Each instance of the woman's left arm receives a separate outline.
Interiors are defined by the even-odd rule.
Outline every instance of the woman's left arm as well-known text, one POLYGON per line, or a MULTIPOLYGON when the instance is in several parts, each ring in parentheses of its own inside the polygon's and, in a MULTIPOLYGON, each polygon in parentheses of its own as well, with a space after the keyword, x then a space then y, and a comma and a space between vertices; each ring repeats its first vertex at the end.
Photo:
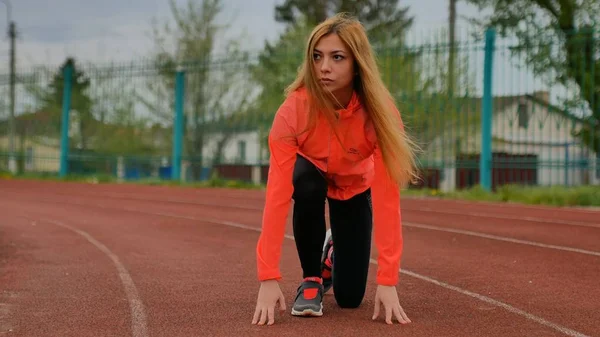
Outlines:
POLYGON ((400 192, 399 188, 391 178, 388 173, 384 163, 380 148, 376 147, 374 154, 374 179, 371 188, 374 225, 374 239, 378 252, 378 256, 377 260, 378 264, 376 281, 378 285, 395 286, 399 279, 399 271, 403 248, 402 226, 401 221, 400 192))
MULTIPOLYGON (((402 219, 401 214, 400 188, 389 174, 382 155, 381 148, 377 145, 374 152, 374 180, 371 187, 374 224, 374 234, 375 242, 378 252, 378 267, 376 281, 378 285, 376 294, 374 312, 372 319, 375 320, 379 315, 381 303, 385 307, 385 322, 392 325, 392 316, 404 325, 411 322, 399 302, 396 286, 398 282, 403 248, 402 219)), ((392 103, 393 110, 399 116, 399 128, 404 131, 404 127, 400 113, 392 103)))
POLYGON ((396 287, 399 277, 400 262, 402 257, 403 243, 400 202, 400 189, 389 176, 379 149, 377 148, 374 155, 375 165, 374 179, 371 189, 374 220, 374 234, 375 242, 378 252, 378 266, 376 280, 378 285, 375 298, 374 312, 372 317, 373 321, 379 317, 381 304, 385 311, 385 320, 387 324, 392 324, 393 317, 402 324, 407 324, 411 322, 400 304, 396 287))

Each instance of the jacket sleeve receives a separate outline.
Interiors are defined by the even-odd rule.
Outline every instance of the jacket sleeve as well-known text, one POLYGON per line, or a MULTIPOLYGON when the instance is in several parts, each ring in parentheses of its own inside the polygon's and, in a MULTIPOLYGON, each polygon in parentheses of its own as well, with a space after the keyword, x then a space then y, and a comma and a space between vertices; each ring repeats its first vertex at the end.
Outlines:
MULTIPOLYGON (((380 147, 376 146, 374 153, 374 178, 371 189, 374 224, 374 239, 378 254, 377 260, 378 266, 376 277, 376 283, 380 285, 396 285, 399 279, 399 274, 403 248, 402 222, 400 200, 400 188, 390 176, 384 163, 380 147)), ((400 129, 405 130, 400 116, 399 118, 400 129)), ((400 115, 398 110, 394 107, 395 112, 400 115)))
POLYGON ((266 191, 266 197, 262 221, 262 230, 256 247, 258 279, 262 281, 272 279, 281 280, 280 263, 281 249, 284 237, 287 219, 293 192, 293 185, 292 181, 298 146, 295 134, 295 129, 288 122, 290 114, 295 113, 291 105, 284 103, 276 113, 268 139, 270 153, 269 170, 266 191))
POLYGON ((389 176, 381 155, 380 149, 376 148, 374 156, 374 179, 371 190, 372 192, 372 202, 374 222, 374 239, 378 254, 377 262, 378 266, 376 277, 377 284, 382 285, 396 285, 399 278, 400 261, 402 256, 403 245, 403 241, 401 221, 400 192, 399 188, 389 176))

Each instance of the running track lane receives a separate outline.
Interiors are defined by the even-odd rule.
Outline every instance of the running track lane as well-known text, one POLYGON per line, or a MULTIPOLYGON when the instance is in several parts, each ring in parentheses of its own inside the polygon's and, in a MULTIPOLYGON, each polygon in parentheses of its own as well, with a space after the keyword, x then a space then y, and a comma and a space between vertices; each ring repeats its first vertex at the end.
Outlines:
MULTIPOLYGON (((575 254, 566 252, 511 243, 499 242, 489 245, 487 239, 475 238, 441 232, 433 232, 407 227, 405 231, 407 245, 405 256, 420 256, 417 260, 406 258, 404 266, 411 270, 423 270, 439 279, 445 280, 452 279, 458 285, 467 289, 476 289, 479 293, 496 298, 528 310, 535 314, 558 320, 564 325, 574 324, 579 328, 585 328, 594 324, 588 314, 593 310, 594 303, 588 301, 598 294, 594 274, 585 272, 594 269, 600 257, 575 254), (481 261, 488 261, 487 273, 473 273, 473 266, 481 265, 481 261), (574 284, 579 288, 573 294, 568 291, 574 284), (562 310, 572 313, 574 318, 565 317, 562 310), (452 246, 453 253, 448 254, 448 245, 452 246), (552 264, 546 263, 553 258, 556 262, 552 264), (432 245, 431 240, 438 240, 437 244, 432 245), (473 252, 478 250, 479 254, 474 256, 473 252), (571 262, 574 256, 576 263, 571 262), (562 273, 554 272, 563 269, 562 273), (561 310, 554 310, 558 306, 561 310), (583 269, 584 274, 579 276, 583 269)), ((184 215, 201 219, 205 216, 250 224, 256 228, 260 227, 260 219, 255 212, 247 210, 239 213, 225 212, 226 208, 222 209, 206 207, 183 207, 179 204, 161 204, 145 201, 128 202, 126 208, 133 211, 167 215, 184 215)), ((123 200, 118 199, 114 200, 88 196, 84 202, 103 207, 123 207, 123 200)), ((77 195, 69 199, 62 197, 61 201, 74 202, 80 199, 77 195)))
POLYGON ((9 203, 4 201, 0 207, 0 240, 2 268, 0 283, 0 307, 7 309, 0 313, 0 335, 15 336, 65 336, 64 332, 69 332, 78 336, 123 335, 128 324, 129 307, 118 276, 111 263, 102 252, 71 230, 38 220, 30 220, 21 216, 28 213, 28 207, 24 207, 18 212, 5 207, 9 203))
MULTIPOLYGON (((189 205, 187 208, 182 208, 179 210, 184 211, 188 211, 186 210, 190 209, 189 205)), ((120 206, 122 206, 123 205, 121 201, 120 203, 117 204, 120 206)), ((144 209, 143 205, 142 207, 140 207, 138 208, 144 209)), ((128 203, 128 205, 131 205, 131 203, 128 203)), ((452 283, 451 281, 450 283, 452 283)))
MULTIPOLYGON (((0 187, 7 190, 22 191, 28 188, 39 190, 45 187, 56 193, 67 194, 90 194, 117 193, 124 196, 132 195, 147 198, 177 198, 182 197, 189 200, 200 199, 219 202, 223 199, 235 199, 235 203, 239 205, 256 205, 257 200, 261 205, 264 200, 264 192, 259 190, 244 190, 213 188, 178 188, 174 189, 167 186, 152 186, 129 184, 85 184, 70 182, 66 183, 46 181, 10 180, 0 180, 0 187)), ((539 219, 580 222, 587 222, 593 224, 600 225, 597 219, 600 209, 560 208, 547 206, 525 205, 508 203, 496 204, 498 203, 452 200, 440 200, 433 198, 417 198, 403 197, 402 203, 404 211, 418 211, 422 212, 429 211, 454 214, 484 214, 512 218, 534 218, 539 219)))
MULTIPOLYGON (((462 214, 455 214, 448 216, 436 213, 403 210, 403 222, 406 227, 428 228, 443 231, 453 231, 457 230, 463 233, 472 232, 507 237, 518 240, 534 241, 542 244, 600 252, 600 224, 581 222, 584 226, 556 223, 546 223, 542 220, 536 221, 514 220, 469 216, 462 214)), ((210 216, 233 221, 243 214, 247 214, 249 219, 255 218, 257 212, 262 212, 263 201, 259 200, 247 201, 242 205, 238 205, 237 199, 227 198, 218 196, 190 197, 186 198, 177 194, 173 197, 166 197, 159 195, 105 193, 95 193, 79 190, 76 195, 86 196, 86 200, 102 203, 107 200, 120 203, 134 201, 140 205, 145 205, 148 209, 153 208, 156 203, 160 204, 162 210, 176 212, 182 205, 198 216, 210 216)), ((61 200, 72 201, 78 198, 68 193, 53 194, 49 192, 38 192, 37 196, 60 204, 61 200)), ((11 192, 16 197, 25 192, 11 192)), ((600 217, 600 212, 596 215, 600 217)))
MULTIPOLYGON (((600 251, 600 242, 598 235, 600 228, 600 221, 596 220, 600 216, 600 212, 593 212, 577 211, 587 216, 583 221, 571 222, 560 218, 546 219, 523 216, 531 220, 514 220, 492 215, 488 217, 479 212, 475 211, 480 216, 469 216, 468 213, 473 213, 473 207, 462 212, 436 208, 436 212, 431 212, 427 205, 419 205, 408 208, 403 202, 403 218, 405 226, 413 226, 418 227, 424 224, 436 227, 446 227, 466 231, 474 231, 493 235, 506 236, 519 240, 534 241, 549 245, 567 246, 585 250, 600 251)), ((213 194, 209 195, 203 190, 179 189, 170 191, 172 196, 163 196, 162 188, 144 187, 140 190, 146 193, 133 194, 126 186, 110 186, 119 193, 107 191, 105 186, 98 186, 93 185, 88 189, 75 191, 74 186, 56 193, 38 192, 38 196, 45 196, 54 200, 70 199, 75 194, 95 198, 101 201, 107 199, 117 199, 125 201, 146 201, 151 205, 156 202, 172 204, 175 208, 183 204, 193 205, 200 213, 205 211, 223 213, 232 211, 237 212, 245 212, 249 210, 262 211, 263 201, 255 197, 254 190, 247 193, 252 196, 248 198, 240 198, 239 191, 219 190, 212 190, 213 194), (237 197, 233 197, 233 192, 237 192, 237 197)), ((16 188, 11 188, 11 194, 16 195, 23 192, 16 188)), ((512 207, 502 204, 498 208, 512 211, 512 207)), ((416 200, 409 200, 409 204, 416 200)), ((512 215, 506 213, 504 217, 512 215)))
MULTIPOLYGON (((373 309, 374 286, 374 269, 371 270, 369 288, 363 306, 356 310, 339 310, 334 304, 333 297, 328 295, 325 300, 326 317, 316 319, 301 319, 292 317, 287 313, 278 316, 277 325, 270 327, 260 327, 249 325, 257 291, 254 267, 254 250, 259 231, 249 230, 182 219, 173 219, 125 211, 68 205, 59 208, 47 203, 25 203, 16 200, 5 203, 1 208, 6 217, 18 219, 22 213, 41 222, 61 223, 86 233, 107 247, 123 264, 134 281, 147 314, 145 322, 125 322, 133 320, 122 303, 120 311, 102 310, 90 302, 76 303, 83 298, 96 298, 105 293, 123 293, 114 289, 107 291, 104 278, 116 279, 116 270, 104 270, 104 277, 96 277, 96 283, 86 286, 87 294, 72 294, 70 309, 63 309, 63 317, 80 317, 82 310, 103 312, 106 325, 117 321, 117 335, 132 335, 127 326, 141 324, 147 327, 148 335, 165 336, 239 336, 297 336, 308 330, 317 335, 347 334, 353 336, 375 335, 402 336, 478 335, 519 336, 526 330, 530 336, 562 336, 559 332, 483 302, 420 280, 404 276, 399 288, 402 303, 413 321, 409 326, 390 326, 369 320, 373 309)), ((58 326, 52 322, 54 317, 32 315, 23 304, 32 299, 18 287, 10 291, 23 294, 16 299, 16 311, 13 316, 29 321, 39 328, 33 334, 42 332, 63 336, 93 334, 94 328, 81 319, 78 324, 58 326)), ((286 280, 282 287, 289 311, 298 278, 299 268, 292 240, 284 240, 283 273, 286 280)), ((57 287, 61 285, 43 274, 30 273, 29 277, 57 287)), ((78 274, 87 275, 99 272, 96 263, 77 268, 78 274)), ((52 309, 55 298, 48 296, 38 299, 38 305, 52 309)), ((19 226, 3 228, 19 238, 21 230, 19 226)), ((16 335, 22 335, 21 325, 15 326, 16 335)), ((66 242, 56 242, 55 246, 64 246, 66 242)), ((52 269, 61 268, 61 263, 56 263, 52 269)), ((17 264, 15 273, 23 273, 17 264)))

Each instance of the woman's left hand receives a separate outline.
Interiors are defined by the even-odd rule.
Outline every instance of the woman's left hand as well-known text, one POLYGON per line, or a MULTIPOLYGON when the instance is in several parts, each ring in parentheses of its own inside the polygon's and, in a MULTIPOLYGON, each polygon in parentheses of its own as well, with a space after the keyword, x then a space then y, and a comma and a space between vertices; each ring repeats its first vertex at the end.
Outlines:
POLYGON ((380 306, 382 303, 385 310, 385 320, 387 324, 392 324, 392 316, 396 318, 401 324, 407 324, 411 322, 409 318, 408 318, 400 304, 395 286, 390 286, 378 285, 376 292, 375 300, 374 313, 372 318, 373 320, 377 319, 380 313, 380 306))

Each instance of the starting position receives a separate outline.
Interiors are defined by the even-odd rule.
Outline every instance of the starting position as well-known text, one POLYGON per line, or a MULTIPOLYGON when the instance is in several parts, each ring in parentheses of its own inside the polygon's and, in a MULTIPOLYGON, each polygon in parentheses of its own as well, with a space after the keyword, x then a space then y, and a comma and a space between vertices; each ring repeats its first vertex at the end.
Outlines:
POLYGON ((400 115, 389 92, 383 83, 364 27, 355 19, 339 13, 315 27, 307 42, 304 61, 296 79, 287 89, 286 98, 276 113, 269 136, 270 162, 261 234, 256 248, 259 290, 252 324, 273 324, 275 307, 285 310, 285 300, 279 286, 281 279, 279 264, 288 213, 293 199, 293 231, 303 275, 290 313, 299 316, 321 316, 323 312, 322 297, 332 287, 336 302, 341 308, 357 308, 364 298, 370 261, 372 235, 378 252, 376 280, 377 285, 373 320, 378 317, 382 305, 386 322, 391 324, 394 316, 401 324, 410 322, 399 302, 397 287, 403 245, 400 206, 400 188, 416 177, 414 151, 414 145, 405 132, 400 115), (325 210, 326 202, 329 208, 330 230, 326 229, 325 210))

